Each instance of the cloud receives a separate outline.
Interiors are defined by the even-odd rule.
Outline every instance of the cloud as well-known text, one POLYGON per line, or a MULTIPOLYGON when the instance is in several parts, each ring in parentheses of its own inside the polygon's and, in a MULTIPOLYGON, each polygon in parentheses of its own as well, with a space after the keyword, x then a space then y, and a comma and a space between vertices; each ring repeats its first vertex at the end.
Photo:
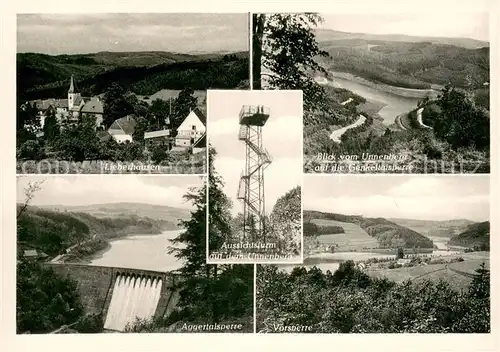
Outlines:
MULTIPOLYGON (((295 187, 302 184, 302 164, 299 158, 281 158, 272 162, 264 172, 265 188, 265 200, 266 212, 270 213, 278 198, 295 187)), ((236 200, 237 191, 241 174, 244 168, 244 160, 231 157, 217 157, 214 164, 215 170, 223 177, 225 185, 224 190, 225 194, 233 201, 233 214, 243 211, 240 201, 236 200)))
POLYGON ((304 209, 314 210, 372 217, 398 217, 431 220, 443 220, 465 218, 472 220, 483 221, 489 218, 489 177, 435 176, 426 175, 416 176, 397 176, 372 177, 368 176, 345 176, 341 177, 327 176, 317 176, 305 178, 304 197, 304 209))
POLYGON ((219 51, 243 51, 248 50, 248 16, 244 14, 33 14, 27 15, 18 15, 18 52, 37 52, 55 54, 84 53, 115 50, 124 51, 136 51, 141 50, 183 52, 206 51, 210 52, 219 51), (110 43, 119 41, 119 46, 110 48, 110 43))

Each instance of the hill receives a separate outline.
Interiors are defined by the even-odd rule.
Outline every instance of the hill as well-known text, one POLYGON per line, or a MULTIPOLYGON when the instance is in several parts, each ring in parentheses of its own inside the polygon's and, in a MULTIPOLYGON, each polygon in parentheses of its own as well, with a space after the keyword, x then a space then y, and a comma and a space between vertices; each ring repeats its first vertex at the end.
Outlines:
POLYGON ((139 95, 150 95, 162 89, 182 89, 188 87, 198 90, 205 90, 209 88, 233 88, 244 86, 249 76, 248 68, 249 62, 248 53, 243 52, 227 54, 206 54, 196 55, 160 52, 98 52, 100 53, 69 55, 51 55, 35 53, 19 53, 16 58, 17 66, 17 92, 19 98, 29 100, 36 99, 64 97, 67 92, 69 76, 74 75, 79 89, 84 96, 92 96, 101 94, 113 82, 118 83, 139 95))
POLYGON ((489 250, 490 238, 490 225, 489 221, 484 222, 469 225, 465 231, 457 235, 452 237, 449 242, 450 245, 465 247, 471 248, 478 247, 483 250, 489 250))
POLYGON ((458 219, 441 221, 425 220, 410 219, 394 218, 389 218, 389 220, 400 225, 411 229, 415 231, 420 233, 425 236, 438 237, 451 237, 465 230, 467 226, 472 224, 475 222, 465 219, 458 219))
POLYGON ((440 38, 412 37, 400 35, 372 35, 321 30, 317 32, 320 48, 330 53, 330 58, 318 59, 328 70, 333 71, 350 73, 371 81, 406 88, 428 89, 436 85, 444 86, 450 84, 456 87, 479 89, 483 88, 483 83, 489 82, 489 44, 484 42, 461 38, 440 38))
POLYGON ((356 33, 352 33, 326 29, 316 29, 315 33, 317 41, 321 43, 322 42, 333 40, 355 40, 353 39, 368 41, 382 41, 405 42, 411 43, 428 42, 435 44, 441 44, 452 45, 469 49, 476 49, 484 47, 489 47, 489 42, 482 41, 470 38, 433 37, 423 36, 415 36, 399 34, 378 34, 356 33))
POLYGON ((156 220, 160 220, 170 222, 176 224, 179 219, 185 219, 189 218, 190 210, 186 209, 160 205, 155 205, 143 203, 132 203, 123 202, 119 203, 111 203, 75 206, 51 205, 44 206, 41 208, 62 212, 85 213, 98 218, 116 218, 134 216, 141 217, 145 217, 156 220))
MULTIPOLYGON (((351 223, 356 224, 368 234, 377 240, 380 248, 395 248, 399 247, 408 248, 433 248, 433 242, 421 234, 415 231, 383 218, 369 218, 353 215, 347 215, 314 211, 304 210, 303 220, 305 229, 307 223, 313 222, 317 226, 321 226, 324 222, 313 221, 316 219, 331 220, 337 221, 336 225, 338 226, 340 222, 351 223)), ((333 223, 329 223, 328 226, 334 225, 333 223)))

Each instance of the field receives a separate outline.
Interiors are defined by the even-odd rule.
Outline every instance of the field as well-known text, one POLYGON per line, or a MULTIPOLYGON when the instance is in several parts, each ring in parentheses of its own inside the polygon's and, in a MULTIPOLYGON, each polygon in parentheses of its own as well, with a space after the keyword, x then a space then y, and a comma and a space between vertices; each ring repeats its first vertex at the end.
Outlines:
POLYGON ((318 238, 319 242, 324 245, 331 245, 335 244, 336 246, 335 251, 349 251, 362 250, 366 248, 378 248, 379 246, 377 240, 366 233, 359 225, 351 223, 322 219, 312 219, 311 222, 319 226, 340 226, 344 228, 345 234, 320 235, 318 238))
POLYGON ((465 261, 446 264, 434 264, 430 265, 379 270, 369 270, 365 272, 371 276, 380 278, 385 277, 396 282, 402 282, 408 280, 417 281, 417 282, 425 280, 437 281, 442 280, 447 282, 456 290, 461 290, 466 289, 471 282, 476 269, 484 262, 487 269, 489 269, 489 252, 474 252, 470 253, 462 253, 455 257, 462 257, 465 261))

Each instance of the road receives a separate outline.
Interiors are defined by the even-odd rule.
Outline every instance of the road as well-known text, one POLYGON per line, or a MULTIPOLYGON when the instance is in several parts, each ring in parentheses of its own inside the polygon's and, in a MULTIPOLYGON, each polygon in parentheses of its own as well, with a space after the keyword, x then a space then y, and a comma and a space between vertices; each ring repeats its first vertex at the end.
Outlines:
POLYGON ((334 142, 339 143, 341 142, 341 136, 348 130, 357 127, 361 125, 366 121, 366 117, 362 115, 360 115, 357 121, 352 124, 337 130, 333 131, 330 136, 330 137, 334 142))
POLYGON ((417 110, 417 120, 420 126, 424 128, 430 129, 434 129, 433 128, 429 126, 424 124, 422 118, 422 113, 424 108, 422 107, 417 110))

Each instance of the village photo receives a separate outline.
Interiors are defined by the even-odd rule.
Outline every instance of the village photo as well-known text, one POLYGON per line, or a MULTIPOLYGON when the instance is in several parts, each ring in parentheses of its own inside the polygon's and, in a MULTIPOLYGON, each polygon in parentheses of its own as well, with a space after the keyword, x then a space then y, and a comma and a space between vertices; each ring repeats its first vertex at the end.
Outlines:
POLYGON ((208 248, 207 259, 209 263, 278 263, 282 262, 295 263, 302 263, 302 213, 301 203, 302 165, 302 91, 241 91, 209 90, 208 95, 208 140, 210 148, 209 165, 210 178, 220 186, 216 189, 209 189, 208 248))
POLYGON ((490 204, 488 175, 461 176, 403 175, 397 177, 343 176, 314 175, 304 177, 303 192, 304 264, 299 266, 257 266, 256 315, 257 332, 367 333, 490 333, 490 204))
POLYGON ((180 333, 203 332, 232 333, 253 332, 253 307, 254 271, 252 265, 230 265, 218 267, 196 259, 205 256, 206 200, 207 177, 194 175, 170 176, 55 175, 41 176, 22 175, 17 178, 17 270, 16 325, 18 334, 127 333, 180 333))
POLYGON ((410 174, 433 173, 489 173, 490 167, 490 72, 489 13, 484 7, 478 6, 471 11, 462 10, 459 4, 453 8, 423 9, 401 13, 367 13, 354 4, 351 10, 336 14, 253 14, 253 89, 302 89, 304 94, 304 171, 308 173, 397 173, 410 174))
POLYGON ((136 14, 130 13, 98 14, 19 14, 17 18, 17 173, 131 173, 206 174, 206 88, 249 89, 248 14, 136 14))

